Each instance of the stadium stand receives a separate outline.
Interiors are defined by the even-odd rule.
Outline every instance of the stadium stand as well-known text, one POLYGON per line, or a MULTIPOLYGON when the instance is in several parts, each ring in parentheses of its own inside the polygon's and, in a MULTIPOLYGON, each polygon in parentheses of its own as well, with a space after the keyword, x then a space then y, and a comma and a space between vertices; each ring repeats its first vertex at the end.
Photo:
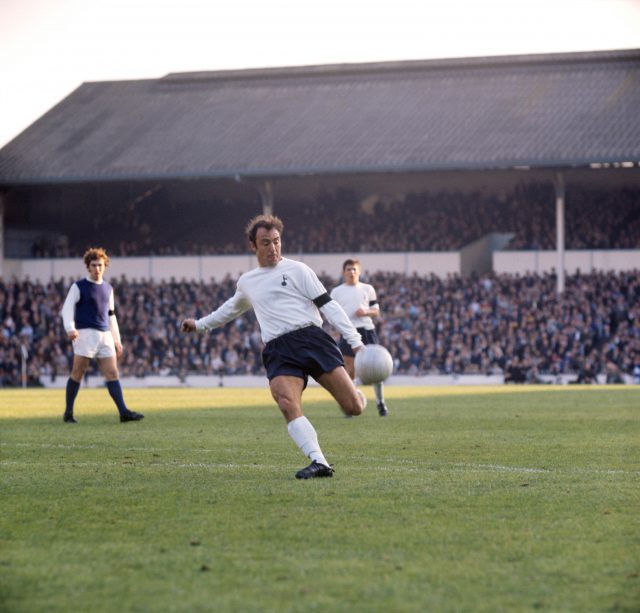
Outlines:
POLYGON ((638 49, 613 51, 333 65, 172 74, 159 79, 84 83, 0 151, 0 187, 46 183, 71 186, 80 181, 99 183, 155 178, 196 180, 205 177, 285 177, 339 173, 409 173, 445 170, 588 167, 592 162, 639 161, 640 126, 636 113, 640 56, 638 49))
MULTIPOLYGON (((510 232, 515 234, 508 249, 554 249, 556 240, 553 190, 548 183, 520 183, 510 192, 498 196, 479 192, 465 193, 453 191, 410 193, 403 199, 390 202, 374 202, 370 209, 363 208, 353 192, 346 190, 320 195, 314 203, 305 205, 292 204, 279 207, 277 212, 285 220, 287 248, 293 253, 313 253, 385 251, 455 251, 491 232, 510 232)), ((99 236, 104 247, 114 256, 170 255, 216 255, 245 253, 247 248, 239 231, 252 213, 244 207, 198 201, 180 205, 179 212, 174 204, 159 193, 151 204, 111 206, 108 214, 95 215, 91 206, 73 219, 64 219, 57 231, 41 237, 33 246, 31 257, 80 257, 86 247, 87 225, 91 223, 92 235, 99 236), (216 210, 214 232, 206 219, 212 209, 216 210), (153 215, 144 208, 153 204, 153 215), (61 243, 59 237, 64 234, 66 239, 61 243)), ((566 249, 640 249, 640 188, 630 187, 600 189, 573 187, 567 193, 566 220, 566 249)), ((56 227, 55 214, 43 220, 51 229, 56 227)))
POLYGON ((571 210, 572 189, 588 174, 598 182, 612 171, 618 184, 628 178, 639 186, 640 127, 635 110, 640 86, 640 50, 612 51, 170 74, 160 79, 84 83, 0 151, 0 197, 7 236, 5 258, 78 256, 99 237, 112 255, 243 253, 244 247, 231 220, 272 206, 286 218, 299 251, 316 252, 381 250, 438 251, 457 249, 488 231, 515 232, 514 247, 525 249, 553 244, 554 174, 567 175, 567 216, 575 219, 566 244, 626 248, 637 243, 638 214, 632 209, 626 227, 618 213, 589 216, 583 209, 593 206, 595 195, 577 195, 575 211, 571 210), (504 196, 473 190, 468 182, 475 172, 492 181, 528 175, 527 186, 504 196), (385 193, 373 215, 362 216, 362 230, 344 218, 376 194, 373 182, 385 193), (323 213, 316 232, 308 232, 308 213, 323 213), (520 217, 527 206, 544 214, 533 221, 520 217), (431 184, 437 176, 446 177, 446 190, 431 184), (401 212, 418 211, 415 225, 401 212), (116 220, 123 231, 118 237, 111 232, 116 220), (274 185, 272 197, 266 197, 265 184, 274 185), (26 253, 11 253, 30 244, 35 246, 26 253), (504 229, 487 222, 498 217, 504 229), (170 219, 172 233, 159 222, 170 219), (295 217, 306 219, 296 227, 295 217), (324 186, 327 197, 318 195, 324 186))
MULTIPOLYGON (((640 82, 640 50, 177 74, 158 79, 83 84, 0 151, 0 205, 6 237, 2 256, 8 259, 79 257, 89 244, 102 244, 113 256, 247 253, 239 230, 250 216, 272 206, 285 220, 289 253, 430 252, 457 250, 488 232, 514 233, 510 249, 548 249, 556 247, 554 177, 566 175, 565 249, 638 249, 640 245, 640 125, 636 109, 640 82), (256 184, 277 185, 275 201, 265 197, 256 184)), ((570 374, 583 383, 604 372, 611 380, 633 373, 638 354, 638 272, 572 275, 559 299, 552 275, 423 278, 383 272, 372 276, 384 304, 379 334, 394 356, 398 373, 503 373, 507 381, 537 380, 541 373, 570 374)), ((202 315, 234 290, 230 278, 214 285, 137 282, 115 278, 120 320, 128 350, 122 365, 122 376, 261 373, 259 334, 250 315, 206 336, 184 338, 176 332, 186 304, 202 315)), ((67 288, 61 280, 48 283, 0 279, 0 375, 3 385, 18 385, 25 350, 29 383, 66 375, 72 348, 62 337, 58 312, 67 288)))
MULTIPOLYGON (((588 383, 601 373, 610 382, 621 382, 623 375, 634 376, 640 367, 640 270, 626 273, 596 273, 567 276, 567 287, 563 297, 556 296, 554 275, 489 275, 472 279, 407 276, 394 273, 376 273, 368 278, 377 288, 383 312, 377 324, 381 340, 394 357, 396 373, 417 376, 427 374, 503 374, 506 382, 537 382, 541 375, 575 375, 575 382, 588 383)), ((215 284, 131 282, 124 278, 111 279, 118 297, 118 315, 126 350, 121 366, 121 376, 176 375, 183 378, 189 375, 263 374, 260 354, 262 345, 255 318, 249 313, 222 329, 203 335, 185 336, 178 333, 178 322, 187 315, 203 315, 233 292, 235 281, 229 278, 215 284)), ((44 284, 17 280, 0 281, 0 386, 22 385, 22 346, 27 350, 27 385, 35 386, 67 375, 72 358, 71 346, 62 333, 59 314, 67 288, 63 280, 44 284)), ((338 279, 322 278, 327 287, 332 287, 338 279)))

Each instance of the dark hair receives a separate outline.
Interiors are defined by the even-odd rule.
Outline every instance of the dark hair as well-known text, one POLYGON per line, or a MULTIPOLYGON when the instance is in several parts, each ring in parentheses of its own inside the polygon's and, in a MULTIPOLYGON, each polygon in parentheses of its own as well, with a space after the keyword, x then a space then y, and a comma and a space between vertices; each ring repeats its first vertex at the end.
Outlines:
POLYGON ((349 258, 343 262, 342 268, 343 272, 347 266, 356 265, 361 268, 360 260, 356 258, 349 258))
POLYGON ((110 261, 105 249, 101 247, 89 247, 85 252, 83 256, 83 260, 87 269, 89 269, 89 266, 92 261, 101 259, 105 261, 104 262, 105 268, 109 266, 110 261))
POLYGON ((258 228, 263 228, 268 231, 274 229, 276 229, 281 235, 284 227, 283 223, 277 216, 271 215, 258 215, 250 220, 245 228, 245 232, 249 241, 254 245, 256 244, 256 236, 258 228))

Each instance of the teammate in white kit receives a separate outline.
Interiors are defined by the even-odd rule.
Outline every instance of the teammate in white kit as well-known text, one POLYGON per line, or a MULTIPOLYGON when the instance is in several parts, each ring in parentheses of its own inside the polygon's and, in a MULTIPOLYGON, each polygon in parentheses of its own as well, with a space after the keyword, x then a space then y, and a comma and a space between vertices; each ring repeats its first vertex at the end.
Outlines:
MULTIPOLYGON (((347 259, 343 264, 343 273, 344 283, 333 289, 330 296, 342 306, 349 318, 360 334, 364 344, 380 344, 372 318, 379 316, 380 311, 375 289, 369 284, 360 282, 361 267, 359 259, 347 259)), ((354 354, 349 344, 345 338, 340 338, 339 347, 343 354, 346 369, 351 378, 355 380, 354 354)), ((383 383, 373 384, 379 416, 388 416, 388 409, 384 400, 383 383)))
POLYGON ((181 327, 184 332, 218 328, 250 309, 254 309, 265 345, 262 356, 272 395, 287 422, 288 433, 304 454, 312 460, 311 464, 295 473, 296 478, 303 479, 332 476, 334 472, 320 448, 316 431, 302 411, 301 398, 310 376, 331 393, 347 416, 361 415, 366 403, 365 395, 356 388, 344 367, 342 356, 335 342, 322 328, 321 310, 330 323, 337 328, 356 353, 363 345, 360 336, 341 307, 330 296, 314 272, 306 264, 281 257, 282 220, 272 215, 261 215, 252 219, 247 226, 246 232, 251 248, 256 254, 258 267, 240 276, 237 283, 236 293, 216 310, 201 319, 184 319, 181 327))

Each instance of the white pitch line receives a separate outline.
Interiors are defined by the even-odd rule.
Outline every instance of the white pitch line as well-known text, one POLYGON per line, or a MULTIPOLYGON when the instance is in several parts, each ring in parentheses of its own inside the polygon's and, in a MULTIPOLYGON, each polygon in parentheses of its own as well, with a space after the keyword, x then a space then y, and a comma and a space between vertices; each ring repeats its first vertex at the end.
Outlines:
MULTIPOLYGON (((496 464, 435 462, 423 462, 402 458, 394 459, 366 456, 355 456, 356 461, 375 462, 378 466, 378 470, 398 472, 436 471, 442 468, 459 469, 463 471, 492 472, 499 472, 521 474, 583 474, 640 475, 640 471, 619 469, 579 468, 567 469, 557 468, 551 469, 543 468, 511 466, 496 464)), ((183 453, 184 449, 159 448, 155 447, 134 447, 120 448, 95 445, 84 445, 57 443, 12 443, 0 442, 0 447, 16 447, 27 448, 60 449, 64 450, 73 449, 85 450, 90 449, 98 449, 103 450, 116 449, 121 452, 140 452, 170 454, 174 452, 183 453)), ((184 468, 275 468, 277 467, 253 464, 187 463, 164 462, 150 462, 144 466, 162 466, 184 468)), ((81 463, 70 461, 57 464, 72 464, 78 466, 102 466, 109 465, 118 466, 122 464, 115 462, 87 462, 81 463)), ((204 448, 192 449, 188 452, 192 454, 205 453, 214 453, 218 450, 204 448)), ((20 464, 20 462, 5 461, 0 461, 0 465, 20 464)), ((32 463, 24 462, 24 465, 42 464, 37 462, 32 463)), ((362 470, 359 468, 350 466, 349 470, 362 470)), ((369 466, 361 468, 369 471, 369 466)), ((51 461, 45 463, 51 466, 51 461)))
POLYGON ((6 461, 0 461, 0 466, 34 466, 45 465, 49 467, 54 465, 58 466, 62 466, 66 465, 76 467, 120 467, 124 465, 142 468, 193 468, 232 469, 253 468, 274 470, 279 467, 260 464, 212 463, 185 463, 163 462, 139 463, 133 463, 129 461, 115 462, 111 461, 95 462, 88 461, 78 462, 71 460, 67 462, 63 461, 57 462, 48 462, 44 463, 40 462, 6 461))
MULTIPOLYGON (((176 451, 182 452, 184 448, 179 448, 135 447, 103 446, 105 445, 88 445, 44 443, 35 444, 29 443, 10 443, 0 442, 0 447, 18 447, 27 448, 58 449, 72 450, 75 449, 83 450, 88 449, 113 450, 118 450, 124 452, 157 452, 170 453, 176 451)), ((214 452, 217 450, 204 448, 189 448, 190 453, 196 452, 209 453, 214 452)))
MULTIPOLYGON (((430 464, 422 464, 401 459, 402 466, 378 465, 378 470, 382 472, 406 473, 425 472, 438 472, 442 469, 450 468, 462 472, 487 472, 519 474, 585 474, 632 475, 636 476, 640 475, 640 471, 631 471, 619 469, 545 469, 489 464, 448 463, 430 464)), ((147 468, 175 468, 238 469, 278 470, 281 466, 250 463, 227 463, 185 462, 133 461, 126 459, 120 462, 108 461, 86 461, 78 462, 73 460, 52 462, 5 460, 0 461, 0 466, 62 466, 67 465, 72 466, 101 467, 130 465, 147 468)), ((347 471, 357 471, 369 470, 369 466, 355 467, 344 464, 347 471)))
POLYGON ((549 469, 522 467, 518 467, 493 464, 477 464, 455 463, 449 465, 455 468, 459 467, 465 469, 493 472, 536 473, 552 473, 557 471, 549 469))

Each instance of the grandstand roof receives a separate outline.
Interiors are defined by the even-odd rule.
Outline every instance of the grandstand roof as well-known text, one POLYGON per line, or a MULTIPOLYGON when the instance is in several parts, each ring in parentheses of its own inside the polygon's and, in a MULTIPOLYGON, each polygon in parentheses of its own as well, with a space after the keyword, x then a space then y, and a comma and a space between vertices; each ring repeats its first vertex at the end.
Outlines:
POLYGON ((305 174, 387 172, 511 168, 515 167, 554 168, 640 160, 640 50, 340 65, 172 74, 159 79, 84 83, 0 151, 0 185, 185 177, 292 176, 305 174))

